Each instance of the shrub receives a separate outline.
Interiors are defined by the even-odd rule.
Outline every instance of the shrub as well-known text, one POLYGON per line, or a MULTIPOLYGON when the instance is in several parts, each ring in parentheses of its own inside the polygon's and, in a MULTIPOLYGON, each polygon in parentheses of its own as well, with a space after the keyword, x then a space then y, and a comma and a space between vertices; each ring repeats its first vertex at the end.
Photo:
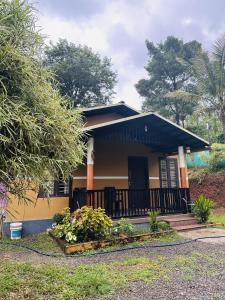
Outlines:
POLYGON ((70 243, 75 242, 77 241, 76 228, 76 224, 75 219, 71 218, 70 210, 69 208, 65 208, 62 213, 63 217, 62 222, 53 227, 53 232, 55 236, 61 239, 65 239, 66 241, 70 243))
POLYGON ((212 172, 214 172, 224 170, 225 164, 225 145, 223 144, 213 144, 212 146, 212 150, 205 160, 208 166, 207 169, 212 172))
POLYGON ((63 222, 64 217, 65 215, 61 213, 57 213, 53 216, 53 220, 58 226, 58 224, 62 224, 63 222))
POLYGON ((73 215, 73 216, 76 221, 76 232, 78 241, 98 240, 107 237, 108 234, 109 236, 109 230, 112 226, 112 220, 106 215, 105 210, 101 208, 95 209, 94 208, 85 206, 80 209, 77 209, 73 215))
POLYGON ((114 226, 112 231, 113 233, 118 235, 122 234, 129 235, 134 232, 134 226, 132 224, 128 223, 126 219, 122 218, 121 218, 115 226, 114 226))
POLYGON ((57 225, 53 227, 53 232, 55 236, 61 239, 64 239, 68 242, 77 242, 75 241, 83 242, 91 240, 97 240, 105 238, 109 234, 109 230, 112 226, 112 220, 105 214, 105 210, 100 208, 94 209, 90 207, 85 206, 80 209, 77 209, 71 216, 69 208, 64 209, 63 212, 64 217, 63 218, 62 223, 57 225))
POLYGON ((150 212, 149 213, 149 219, 150 227, 151 231, 158 231, 159 227, 158 229, 158 224, 159 222, 157 220, 158 215, 159 217, 159 212, 157 211, 152 211, 150 212))
POLYGON ((215 206, 213 201, 209 199, 207 199, 202 193, 197 200, 195 202, 193 208, 193 212, 196 216, 198 219, 200 223, 205 223, 208 221, 211 211, 211 209, 215 206))
POLYGON ((158 229, 161 231, 166 231, 170 230, 170 226, 169 223, 168 223, 164 221, 159 221, 158 224, 158 229))

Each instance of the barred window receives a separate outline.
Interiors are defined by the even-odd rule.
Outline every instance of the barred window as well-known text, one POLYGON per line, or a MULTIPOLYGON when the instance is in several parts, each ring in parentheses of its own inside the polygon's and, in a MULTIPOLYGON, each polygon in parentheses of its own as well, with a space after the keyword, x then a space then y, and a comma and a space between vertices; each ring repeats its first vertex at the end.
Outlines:
POLYGON ((179 186, 178 171, 177 159, 173 158, 160 158, 159 164, 160 170, 160 182, 161 188, 176 188, 179 186))
MULTIPOLYGON (((49 182, 48 187, 49 191, 49 195, 50 197, 61 196, 68 196, 69 194, 69 181, 56 180, 54 181, 49 182)), ((38 197, 42 197, 47 196, 45 192, 43 187, 41 187, 39 191, 38 197)))

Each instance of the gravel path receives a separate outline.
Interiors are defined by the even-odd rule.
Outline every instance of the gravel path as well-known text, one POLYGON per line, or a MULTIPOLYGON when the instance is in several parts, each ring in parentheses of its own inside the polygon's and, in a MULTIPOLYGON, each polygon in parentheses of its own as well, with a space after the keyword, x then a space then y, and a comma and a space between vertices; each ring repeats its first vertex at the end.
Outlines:
POLYGON ((179 255, 185 255, 190 256, 193 252, 201 254, 202 257, 215 257, 206 261, 205 259, 197 265, 194 273, 184 273, 182 269, 178 268, 174 270, 168 279, 160 279, 152 283, 147 284, 141 281, 132 282, 124 289, 119 290, 115 294, 102 298, 109 300, 114 300, 127 299, 131 300, 142 299, 173 300, 184 300, 188 299, 195 300, 210 300, 225 299, 225 244, 214 244, 199 242, 192 242, 194 243, 171 247, 159 248, 153 248, 131 250, 123 252, 111 253, 98 256, 91 256, 79 258, 58 258, 41 256, 32 252, 12 251, 0 251, 0 259, 6 259, 27 262, 31 262, 35 264, 48 264, 46 263, 74 266, 86 263, 98 263, 113 262, 117 260, 122 260, 129 257, 140 257, 144 256, 153 259, 159 256, 164 256, 170 260, 179 255))

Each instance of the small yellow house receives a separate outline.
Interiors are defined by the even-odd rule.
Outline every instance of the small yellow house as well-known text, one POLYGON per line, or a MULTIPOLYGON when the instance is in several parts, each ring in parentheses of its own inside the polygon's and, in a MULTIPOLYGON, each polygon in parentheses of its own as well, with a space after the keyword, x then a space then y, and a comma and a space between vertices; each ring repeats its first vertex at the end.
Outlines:
MULTIPOLYGON (((144 216, 151 210, 158 210, 163 214, 187 212, 187 205, 190 200, 185 155, 186 151, 195 151, 204 150, 209 146, 208 142, 157 114, 152 112, 142 114, 121 102, 117 104, 86 109, 82 111, 86 126, 85 131, 87 139, 87 153, 84 163, 72 175, 68 182, 54 182, 50 201, 42 198, 40 193, 37 200, 29 205, 18 205, 16 200, 11 203, 9 209, 13 211, 13 217, 8 216, 5 225, 7 229, 10 221, 23 221, 24 234, 43 231, 51 225, 53 214, 60 212, 65 207, 70 206, 71 211, 83 205, 91 205, 95 207, 104 207, 111 218, 144 216)), ((38 196, 33 194, 34 200, 38 196)))

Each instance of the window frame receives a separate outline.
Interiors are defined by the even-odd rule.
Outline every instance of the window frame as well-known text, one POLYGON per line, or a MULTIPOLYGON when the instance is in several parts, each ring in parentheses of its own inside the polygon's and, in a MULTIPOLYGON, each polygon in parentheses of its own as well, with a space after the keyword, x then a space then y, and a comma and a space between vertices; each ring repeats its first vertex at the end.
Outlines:
POLYGON ((161 162, 162 160, 166 161, 166 165, 167 179, 167 187, 165 188, 179 188, 179 176, 178 163, 177 158, 171 157, 159 157, 159 174, 160 184, 160 188, 164 188, 162 186, 162 177, 161 162), (176 187, 171 187, 171 176, 170 172, 169 163, 170 161, 174 161, 175 162, 176 182, 176 187))
MULTIPOLYGON (((49 195, 50 198, 57 197, 68 197, 69 195, 69 180, 67 181, 58 180, 54 180, 53 192, 54 193, 49 195), (59 189, 61 183, 67 184, 68 185, 67 188, 67 193, 61 193, 59 189)), ((44 191, 42 187, 41 186, 38 194, 38 198, 45 198, 46 196, 45 194, 44 196, 44 191)))

